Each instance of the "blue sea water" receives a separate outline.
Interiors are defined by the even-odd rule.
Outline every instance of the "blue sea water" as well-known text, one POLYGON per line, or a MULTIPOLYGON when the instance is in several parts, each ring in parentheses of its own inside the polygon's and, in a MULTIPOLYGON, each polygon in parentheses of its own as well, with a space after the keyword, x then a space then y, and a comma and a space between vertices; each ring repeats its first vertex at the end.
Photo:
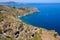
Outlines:
POLYGON ((59 33, 57 34, 60 34, 60 4, 39 4, 37 5, 30 5, 33 7, 37 7, 38 8, 40 12, 35 13, 30 15, 25 16, 21 18, 22 20, 23 21, 30 24, 34 26, 36 26, 48 29, 49 30, 54 30, 59 33))
POLYGON ((23 7, 34 7, 39 8, 37 9, 41 12, 34 13, 20 18, 21 20, 25 22, 34 26, 45 28, 49 30, 56 30, 54 31, 58 32, 59 36, 60 34, 60 3, 41 3, 39 4, 35 3, 31 4, 33 3, 29 4, 4 4, 8 6, 23 7))

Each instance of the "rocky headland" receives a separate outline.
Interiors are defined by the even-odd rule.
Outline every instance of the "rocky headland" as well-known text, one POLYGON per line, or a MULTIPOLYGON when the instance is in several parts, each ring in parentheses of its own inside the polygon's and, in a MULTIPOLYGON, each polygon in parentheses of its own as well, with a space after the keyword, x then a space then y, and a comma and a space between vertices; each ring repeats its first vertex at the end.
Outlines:
POLYGON ((38 12, 38 9, 36 8, 31 8, 27 7, 17 8, 13 7, 5 6, 0 5, 0 40, 60 40, 60 35, 59 37, 58 33, 53 30, 48 30, 43 28, 39 28, 25 23, 18 18, 19 17, 25 16, 32 13, 37 12, 38 12))

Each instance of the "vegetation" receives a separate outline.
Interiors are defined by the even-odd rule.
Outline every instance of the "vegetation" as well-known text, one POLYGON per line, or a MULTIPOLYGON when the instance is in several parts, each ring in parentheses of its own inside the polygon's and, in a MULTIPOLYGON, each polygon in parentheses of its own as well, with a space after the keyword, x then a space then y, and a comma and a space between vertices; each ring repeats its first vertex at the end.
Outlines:
POLYGON ((25 10, 25 8, 24 8, 20 8, 18 9, 25 10))
POLYGON ((55 39, 57 36, 57 34, 54 34, 55 39))
POLYGON ((35 32, 35 34, 32 40, 42 40, 41 37, 40 33, 35 32))
MULTIPOLYGON (((19 9, 19 8, 15 8, 15 7, 6 7, 6 6, 5 7, 4 6, 3 7, 0 6, 1 8, 0 8, 0 26, 2 26, 0 27, 0 34, 1 36, 0 36, 0 40, 15 40, 16 38, 20 40, 43 40, 45 36, 47 36, 47 40, 49 40, 49 39, 53 40, 54 38, 57 38, 58 35, 57 34, 55 34, 55 31, 52 32, 50 31, 47 31, 46 29, 37 28, 36 30, 35 27, 29 24, 29 25, 21 21, 17 17, 21 15, 21 16, 28 15, 27 13, 34 12, 35 9, 32 10, 32 8, 31 9, 30 8, 21 8, 19 9), (2 37, 4 35, 4 38, 2 37), (50 36, 52 37, 50 38, 50 36), (52 34, 52 35, 49 35, 52 34), (1 25, 1 24, 3 24, 1 25), (1 27, 3 27, 1 28, 1 27), (45 34, 47 34, 45 35, 45 34), (2 10, 3 9, 3 10, 2 10), (51 33, 50 32, 51 32, 51 33), (54 33, 53 32, 54 32, 54 33), (43 34, 44 34, 44 35, 43 34), (54 35, 53 34, 54 34, 54 35), (53 35, 53 36, 52 35, 53 35), (2 37, 2 38, 1 37, 2 37)), ((45 40, 46 40, 46 39, 45 40)))
POLYGON ((2 33, 2 28, 0 26, 0 33, 2 33))
POLYGON ((17 7, 13 7, 11 8, 15 8, 17 7))
POLYGON ((0 40, 16 40, 13 38, 0 38, 0 40))
POLYGON ((0 22, 4 20, 2 19, 4 18, 0 17, 0 22))
POLYGON ((2 15, 2 12, 0 10, 0 15, 2 15))

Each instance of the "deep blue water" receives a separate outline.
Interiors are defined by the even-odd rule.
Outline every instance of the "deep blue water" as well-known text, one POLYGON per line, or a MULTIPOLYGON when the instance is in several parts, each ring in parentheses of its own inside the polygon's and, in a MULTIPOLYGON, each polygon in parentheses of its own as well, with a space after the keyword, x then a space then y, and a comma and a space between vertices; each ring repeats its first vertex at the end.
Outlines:
POLYGON ((45 28, 49 30, 54 30, 58 32, 60 35, 60 4, 40 4, 36 5, 31 5, 32 7, 35 6, 36 7, 41 11, 35 14, 32 14, 21 18, 22 20, 23 21, 32 25, 40 27, 45 28))
POLYGON ((25 7, 23 6, 28 7, 34 7, 38 8, 40 12, 35 13, 30 15, 25 16, 21 18, 20 19, 25 22, 34 26, 36 26, 48 29, 49 30, 54 30, 59 33, 57 34, 60 34, 60 3, 48 3, 38 4, 34 3, 32 4, 6 4, 4 5, 10 6, 21 7, 25 7))

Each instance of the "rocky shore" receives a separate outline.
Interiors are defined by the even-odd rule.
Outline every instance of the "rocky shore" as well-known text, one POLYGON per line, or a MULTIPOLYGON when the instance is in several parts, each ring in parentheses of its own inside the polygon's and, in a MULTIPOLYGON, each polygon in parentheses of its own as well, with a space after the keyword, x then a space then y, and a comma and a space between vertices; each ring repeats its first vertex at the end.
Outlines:
POLYGON ((36 8, 32 8, 26 7, 18 8, 5 6, 0 5, 0 40, 60 40, 60 35, 59 37, 58 33, 53 30, 48 30, 43 28, 39 28, 31 25, 29 25, 19 20, 18 17, 23 16, 25 16, 32 13, 37 12, 38 12, 38 9, 36 8))

